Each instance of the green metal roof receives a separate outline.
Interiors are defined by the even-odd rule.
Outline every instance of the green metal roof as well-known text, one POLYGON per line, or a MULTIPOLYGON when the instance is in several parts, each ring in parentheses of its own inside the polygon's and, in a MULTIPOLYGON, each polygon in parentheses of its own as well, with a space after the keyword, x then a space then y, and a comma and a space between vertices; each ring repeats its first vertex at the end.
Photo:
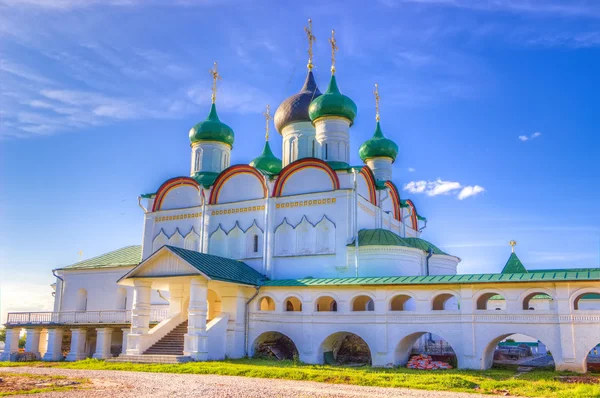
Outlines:
POLYGON ((189 130, 189 139, 192 144, 201 141, 215 141, 224 143, 230 146, 233 146, 235 136, 233 131, 229 126, 222 122, 220 120, 217 114, 216 106, 213 102, 208 116, 204 121, 197 124, 189 130))
POLYGON ((213 185, 216 179, 219 175, 219 173, 213 172, 197 172, 191 177, 197 182, 201 185, 207 188, 213 185))
MULTIPOLYGON (((358 232, 359 246, 372 246, 376 245, 383 246, 395 246, 410 247, 420 249, 426 252, 431 248, 433 254, 444 255, 449 255, 437 247, 429 242, 423 239, 411 237, 407 238, 403 238, 399 236, 391 231, 383 229, 363 229, 358 232)), ((348 246, 355 246, 354 242, 347 245, 348 246)))
POLYGON ((591 268, 589 269, 583 269, 573 272, 545 272, 513 274, 474 274, 452 275, 420 276, 374 277, 342 278, 311 278, 276 280, 269 280, 262 283, 263 286, 288 286, 292 287, 309 286, 337 286, 360 285, 415 285, 420 284, 424 285, 447 284, 498 283, 508 283, 531 282, 600 280, 600 268, 591 268))
POLYGON ((259 156, 251 161, 249 165, 256 168, 269 175, 275 175, 280 173, 282 169, 282 161, 276 157, 273 153, 271 149, 268 141, 266 141, 263 151, 259 156))
POLYGON ((357 110, 357 106, 349 97, 340 93, 335 76, 332 74, 329 85, 325 93, 315 98, 311 103, 308 110, 310 118, 313 122, 317 119, 327 116, 336 116, 343 117, 349 120, 351 126, 356 118, 357 110))
POLYGON ((153 197, 157 194, 155 193, 148 193, 144 194, 139 195, 143 198, 148 199, 153 197))
POLYGON ((518 257, 514 252, 512 252, 507 262, 501 272, 501 273, 505 274, 510 273, 526 273, 528 272, 518 257))
POLYGON ((167 245, 166 248, 202 273, 210 278, 210 279, 256 286, 261 284, 265 277, 248 265, 240 261, 212 255, 167 245))
POLYGON ((398 153, 398 145, 390 139, 385 138, 381 130, 380 123, 378 120, 376 124, 376 129, 372 137, 361 145, 359 149, 359 155, 361 160, 365 161, 372 158, 379 157, 384 157, 391 158, 393 163, 395 161, 398 153))
POLYGON ((142 255, 142 247, 138 245, 128 246, 82 261, 76 263, 59 269, 85 269, 106 268, 128 266, 134 266, 140 263, 142 255))

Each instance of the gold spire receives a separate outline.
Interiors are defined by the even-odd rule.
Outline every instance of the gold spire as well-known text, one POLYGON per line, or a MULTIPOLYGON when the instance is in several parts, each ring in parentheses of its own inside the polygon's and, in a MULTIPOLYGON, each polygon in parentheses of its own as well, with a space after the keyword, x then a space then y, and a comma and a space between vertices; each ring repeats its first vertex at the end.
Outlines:
POLYGON ((266 105, 266 110, 263 114, 264 118, 265 117, 266 123, 266 127, 265 129, 266 131, 265 138, 267 142, 269 138, 269 128, 270 120, 272 120, 272 116, 270 114, 270 105, 266 105))
POLYGON ((305 32, 306 32, 309 44, 308 51, 309 58, 308 61, 307 67, 310 72, 313 68, 312 57, 313 59, 313 52, 312 50, 313 44, 316 40, 316 38, 313 34, 312 27, 312 20, 308 18, 308 27, 304 27, 305 32))
POLYGON ((338 46, 337 48, 337 43, 335 39, 335 32, 336 31, 332 30, 331 38, 329 40, 332 50, 332 57, 331 55, 332 64, 331 69, 332 75, 334 75, 336 70, 335 65, 335 52, 339 50, 338 46))
POLYGON ((212 88, 212 95, 211 97, 213 105, 216 101, 217 84, 217 80, 221 80, 221 77, 218 72, 217 66, 217 62, 215 60, 213 68, 208 71, 211 75, 213 79, 212 88))
POLYGON ((380 98, 378 89, 378 85, 376 82, 375 87, 373 92, 375 97, 376 116, 376 121, 378 122, 380 121, 379 106, 379 102, 380 98))
POLYGON ((512 253, 515 253, 515 245, 518 243, 514 240, 511 240, 509 243, 510 247, 511 245, 512 253))

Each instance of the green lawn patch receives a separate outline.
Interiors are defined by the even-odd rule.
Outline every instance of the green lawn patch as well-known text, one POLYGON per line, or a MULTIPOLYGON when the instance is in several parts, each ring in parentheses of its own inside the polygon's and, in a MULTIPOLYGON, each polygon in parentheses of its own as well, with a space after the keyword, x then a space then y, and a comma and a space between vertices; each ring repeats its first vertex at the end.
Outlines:
POLYGON ((515 368, 492 369, 484 371, 464 370, 449 370, 427 371, 402 368, 388 369, 367 367, 355 368, 336 366, 299 364, 292 361, 280 361, 245 359, 208 362, 194 362, 182 364, 145 364, 115 363, 89 359, 84 361, 70 362, 0 363, 0 367, 5 366, 27 366, 52 367, 74 369, 133 371, 193 374, 210 374, 264 378, 299 380, 367 386, 394 387, 505 395, 535 397, 593 397, 600 396, 600 377, 593 375, 580 375, 572 373, 547 370, 534 370, 528 373, 518 374, 515 368))

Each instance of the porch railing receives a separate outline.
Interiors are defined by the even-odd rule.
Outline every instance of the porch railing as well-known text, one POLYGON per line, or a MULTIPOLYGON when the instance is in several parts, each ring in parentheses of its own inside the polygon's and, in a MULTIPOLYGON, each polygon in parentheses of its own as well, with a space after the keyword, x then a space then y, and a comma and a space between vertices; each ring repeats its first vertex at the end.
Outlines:
MULTIPOLYGON (((18 312, 8 313, 7 321, 6 325, 21 325, 82 324, 127 324, 131 323, 131 310, 102 310, 98 311, 77 311, 55 312, 18 312)), ((151 309, 150 314, 150 323, 156 323, 160 322, 168 317, 168 309, 151 309)))

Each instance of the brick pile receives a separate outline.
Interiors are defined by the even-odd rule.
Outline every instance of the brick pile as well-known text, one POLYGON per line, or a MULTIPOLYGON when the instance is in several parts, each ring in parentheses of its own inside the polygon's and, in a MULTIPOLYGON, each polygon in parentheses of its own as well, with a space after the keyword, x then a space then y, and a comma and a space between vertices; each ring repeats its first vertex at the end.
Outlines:
POLYGON ((447 369, 452 369, 452 367, 449 363, 440 361, 433 361, 431 356, 420 354, 422 355, 413 356, 408 362, 406 367, 410 369, 432 370, 447 369))

